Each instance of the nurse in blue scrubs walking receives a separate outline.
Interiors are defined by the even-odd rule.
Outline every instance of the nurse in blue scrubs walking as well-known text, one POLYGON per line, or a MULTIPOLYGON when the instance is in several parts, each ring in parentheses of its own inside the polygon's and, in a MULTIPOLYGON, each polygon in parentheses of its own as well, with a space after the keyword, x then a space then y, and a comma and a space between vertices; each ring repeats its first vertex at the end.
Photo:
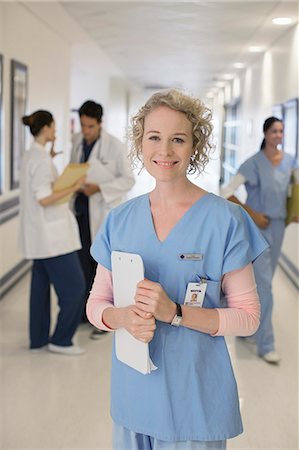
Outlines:
POLYGON ((272 320, 273 301, 272 288, 272 280, 277 265, 285 230, 286 208, 286 203, 291 175, 293 170, 296 166, 296 160, 290 155, 277 148, 282 144, 283 132, 283 124, 281 120, 275 117, 270 117, 265 120, 263 127, 264 137, 260 150, 241 165, 237 174, 223 190, 222 195, 235 203, 242 204, 233 194, 240 185, 244 183, 247 193, 246 205, 242 205, 250 215, 260 229, 269 246, 267 250, 256 261, 253 266, 259 295, 261 303, 261 324, 254 336, 259 356, 269 363, 278 364, 280 360, 280 356, 275 348, 272 320))
POLYGON ((112 210, 97 235, 91 251, 98 264, 96 276, 87 306, 87 316, 94 325, 105 330, 124 328, 138 340, 149 343, 150 357, 157 369, 145 376, 118 360, 113 347, 111 379, 111 415, 114 423, 113 432, 114 449, 154 450, 222 450, 226 448, 226 440, 240 434, 242 430, 237 387, 224 337, 229 334, 245 336, 253 334, 259 325, 259 304, 251 262, 268 246, 251 219, 243 208, 210 193, 193 184, 186 175, 203 169, 208 160, 212 127, 210 111, 197 99, 174 90, 155 93, 132 119, 131 138, 131 156, 133 161, 139 161, 156 180, 156 185, 152 192, 133 199, 112 210), (136 287, 135 303, 126 307, 114 307, 111 277, 111 254, 113 250, 140 254, 145 265, 145 278, 136 287), (194 292, 198 294, 196 304, 189 304, 194 292))

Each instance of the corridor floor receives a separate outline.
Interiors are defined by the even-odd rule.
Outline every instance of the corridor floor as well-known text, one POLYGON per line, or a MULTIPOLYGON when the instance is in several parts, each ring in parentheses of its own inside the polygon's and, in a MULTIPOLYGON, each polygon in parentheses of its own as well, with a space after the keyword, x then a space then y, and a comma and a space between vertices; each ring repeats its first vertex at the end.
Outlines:
MULTIPOLYGON (((1 422, 1 450, 38 450, 45 449, 50 450, 82 449, 86 450, 111 449, 111 422, 109 414, 109 378, 112 335, 108 334, 95 341, 89 339, 91 328, 86 324, 80 326, 76 336, 76 341, 88 350, 85 355, 74 357, 52 354, 44 350, 34 354, 27 349, 28 305, 29 275, 27 275, 8 293, 0 303, 1 385, 1 398, 0 406, 1 422)), ((254 345, 244 343, 241 339, 231 338, 227 340, 239 388, 239 392, 245 432, 240 436, 229 441, 227 449, 258 450, 283 450, 298 449, 298 293, 281 269, 277 269, 274 282, 275 300, 274 320, 278 350, 283 357, 280 366, 269 365, 255 355, 254 345)))

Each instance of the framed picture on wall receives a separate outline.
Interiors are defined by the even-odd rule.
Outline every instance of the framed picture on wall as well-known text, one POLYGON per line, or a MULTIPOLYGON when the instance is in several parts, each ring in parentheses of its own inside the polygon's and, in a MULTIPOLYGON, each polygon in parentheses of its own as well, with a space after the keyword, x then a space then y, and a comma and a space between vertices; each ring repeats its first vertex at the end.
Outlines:
POLYGON ((2 182, 3 184, 2 175, 2 154, 3 150, 2 146, 3 134, 3 120, 2 115, 3 115, 2 111, 3 103, 3 55, 0 54, 0 193, 2 193, 2 182))
POLYGON ((27 66, 15 60, 11 60, 11 176, 10 183, 11 189, 15 189, 19 187, 20 167, 22 155, 25 149, 25 128, 20 120, 26 113, 28 89, 28 70, 27 66))
POLYGON ((79 109, 74 109, 74 108, 70 110, 70 135, 72 138, 74 134, 80 132, 81 128, 80 123, 79 113, 79 109))
POLYGON ((284 123, 284 136, 283 143, 284 151, 290 154, 295 157, 299 158, 298 137, 298 127, 299 129, 298 121, 299 117, 298 116, 298 98, 287 101, 284 105, 284 115, 283 119, 284 123))

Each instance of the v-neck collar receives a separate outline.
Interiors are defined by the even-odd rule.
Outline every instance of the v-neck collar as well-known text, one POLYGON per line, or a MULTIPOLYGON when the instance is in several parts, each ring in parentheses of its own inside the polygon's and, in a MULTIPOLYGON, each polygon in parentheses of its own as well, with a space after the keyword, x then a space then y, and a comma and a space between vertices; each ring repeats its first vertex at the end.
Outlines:
POLYGON ((273 170, 278 169, 280 169, 282 166, 284 158, 284 153, 282 154, 282 158, 279 164, 277 165, 273 165, 271 161, 268 159, 263 150, 262 149, 260 153, 262 154, 262 155, 264 159, 269 165, 273 170))
POLYGON ((176 223, 171 229, 166 237, 162 241, 159 239, 155 229, 152 213, 151 209, 149 193, 148 195, 147 193, 145 197, 146 201, 146 207, 151 230, 158 244, 162 245, 168 242, 171 238, 172 234, 174 234, 177 228, 179 228, 185 221, 192 212, 195 207, 200 204, 205 203, 206 199, 210 197, 213 194, 208 192, 205 194, 200 198, 192 204, 192 205, 183 215, 176 223))

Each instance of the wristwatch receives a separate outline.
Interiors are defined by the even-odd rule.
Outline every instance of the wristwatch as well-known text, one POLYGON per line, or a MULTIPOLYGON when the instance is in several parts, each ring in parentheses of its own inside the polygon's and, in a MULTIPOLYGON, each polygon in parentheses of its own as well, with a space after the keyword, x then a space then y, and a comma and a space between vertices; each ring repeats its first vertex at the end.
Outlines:
POLYGON ((176 304, 176 313, 174 317, 171 322, 171 325, 176 327, 180 326, 180 325, 182 318, 182 312, 181 305, 177 303, 176 304))

